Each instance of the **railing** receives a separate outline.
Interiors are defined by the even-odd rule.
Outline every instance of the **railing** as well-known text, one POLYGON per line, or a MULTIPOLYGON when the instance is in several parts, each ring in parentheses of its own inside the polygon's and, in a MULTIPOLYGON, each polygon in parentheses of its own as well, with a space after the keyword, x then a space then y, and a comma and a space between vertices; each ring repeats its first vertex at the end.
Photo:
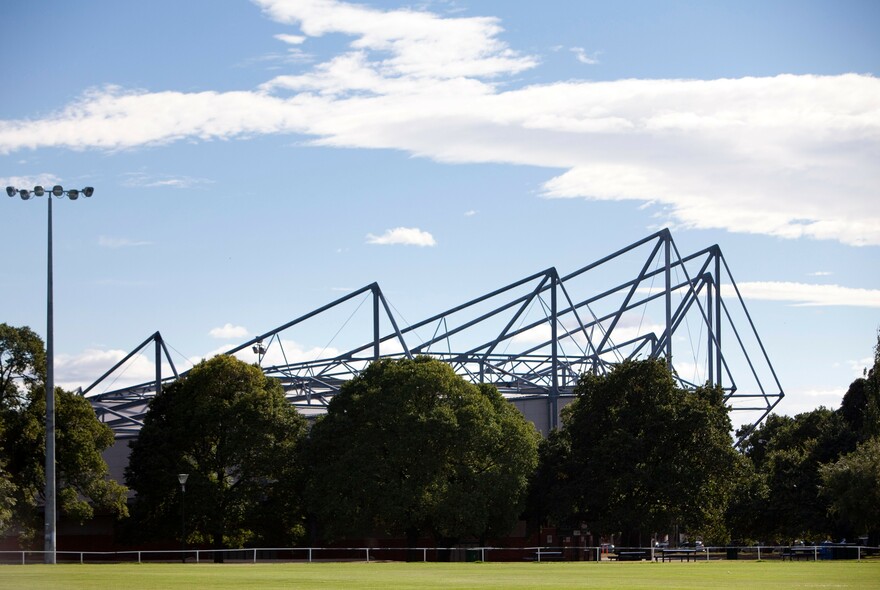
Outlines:
MULTIPOLYGON (((781 560, 803 559, 814 560, 843 559, 860 561, 867 557, 880 556, 880 548, 845 544, 824 544, 805 546, 743 546, 668 548, 664 547, 592 547, 554 546, 516 547, 349 547, 345 548, 325 547, 159 550, 101 551, 56 551, 56 560, 60 563, 118 563, 171 562, 202 563, 218 561, 231 563, 288 562, 310 563, 321 562, 421 561, 425 562, 466 561, 520 562, 581 561, 605 562, 616 561, 681 561, 694 562, 720 560, 781 560)), ((0 563, 11 564, 43 563, 46 551, 19 550, 15 551, 0 551, 0 563)))

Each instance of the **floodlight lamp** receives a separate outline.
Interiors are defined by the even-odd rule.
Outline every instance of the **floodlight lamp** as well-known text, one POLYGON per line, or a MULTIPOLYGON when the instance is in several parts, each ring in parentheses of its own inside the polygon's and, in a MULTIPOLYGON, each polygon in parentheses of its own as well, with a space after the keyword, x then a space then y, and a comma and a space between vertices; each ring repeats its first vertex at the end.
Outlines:
POLYGON ((39 186, 35 186, 33 192, 35 196, 40 197, 44 196, 45 192, 43 187, 38 185, 39 186))
POLYGON ((11 186, 7 186, 6 189, 7 195, 10 197, 14 197, 17 193, 17 192, 15 188, 11 186))
POLYGON ((92 196, 94 191, 94 187, 86 187, 82 189, 82 192, 83 196, 88 198, 92 196))
POLYGON ((63 196, 62 195, 64 191, 62 186, 60 185, 55 185, 52 190, 52 194, 57 197, 63 196))
POLYGON ((67 194, 70 200, 77 200, 79 196, 79 191, 75 189, 67 190, 67 194))
POLYGON ((19 194, 22 200, 26 200, 30 199, 30 193, 29 191, 25 189, 21 189, 20 191, 19 189, 19 194))
POLYGON ((177 475, 178 479, 181 486, 184 486, 189 476, 189 474, 182 473, 177 475))

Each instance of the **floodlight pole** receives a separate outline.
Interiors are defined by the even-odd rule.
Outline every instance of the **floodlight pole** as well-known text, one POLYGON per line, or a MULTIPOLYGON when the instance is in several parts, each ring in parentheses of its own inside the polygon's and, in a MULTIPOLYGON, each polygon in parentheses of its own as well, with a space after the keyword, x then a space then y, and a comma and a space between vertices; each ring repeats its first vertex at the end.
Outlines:
POLYGON ((53 286, 52 193, 47 196, 48 205, 47 304, 47 333, 46 400, 46 445, 45 468, 45 526, 44 539, 45 563, 56 564, 57 534, 55 460, 55 407, 54 384, 54 327, 53 286))
POLYGON ((56 185, 47 193, 42 186, 37 186, 31 191, 24 189, 19 190, 9 186, 5 189, 9 197, 20 196, 22 200, 29 200, 33 196, 47 196, 48 206, 47 237, 47 311, 45 399, 46 403, 45 430, 45 462, 44 471, 45 479, 44 498, 45 502, 44 513, 45 518, 44 531, 44 563, 55 564, 57 560, 57 541, 55 424, 54 367, 54 317, 53 294, 53 243, 52 198, 66 196, 71 200, 76 200, 80 194, 86 197, 91 197, 94 190, 91 186, 80 190, 73 189, 65 191, 61 186, 56 185))
POLYGON ((185 485, 189 475, 182 473, 177 475, 181 488, 181 559, 182 563, 185 563, 186 559, 185 511, 185 485))

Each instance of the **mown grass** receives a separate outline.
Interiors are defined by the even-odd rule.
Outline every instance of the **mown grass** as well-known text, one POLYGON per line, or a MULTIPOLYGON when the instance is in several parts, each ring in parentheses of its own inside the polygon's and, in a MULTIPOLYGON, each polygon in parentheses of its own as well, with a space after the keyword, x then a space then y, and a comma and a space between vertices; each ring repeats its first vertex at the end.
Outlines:
POLYGON ((880 589, 880 562, 741 562, 717 561, 705 563, 486 563, 450 564, 426 563, 200 564, 14 565, 0 566, 0 588, 12 590, 149 589, 299 589, 330 588, 391 590, 402 589, 527 589, 532 588, 649 589, 748 589, 835 588, 880 589))

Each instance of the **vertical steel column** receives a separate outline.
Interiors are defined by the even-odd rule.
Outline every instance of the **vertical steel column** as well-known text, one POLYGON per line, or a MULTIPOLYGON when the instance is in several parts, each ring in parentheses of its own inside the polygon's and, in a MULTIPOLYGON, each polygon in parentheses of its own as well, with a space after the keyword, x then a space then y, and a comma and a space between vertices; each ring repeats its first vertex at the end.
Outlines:
POLYGON ((162 373, 161 368, 161 358, 162 343, 161 336, 157 333, 154 338, 155 348, 155 394, 158 395, 161 393, 162 373))
POLYGON ((372 289, 373 299, 373 342, 374 340, 373 349, 373 354, 374 360, 378 360, 380 356, 380 337, 379 314, 380 307, 379 306, 380 300, 378 290, 379 289, 378 285, 374 285, 372 289))
POLYGON ((714 315, 713 304, 713 292, 712 294, 714 280, 711 276, 705 280, 707 287, 707 330, 708 334, 707 345, 707 369, 708 373, 707 378, 709 384, 714 384, 714 330, 713 319, 714 315))
POLYGON ((722 326, 721 305, 721 255, 720 248, 714 246, 713 251, 715 259, 714 277, 715 287, 715 325, 714 329, 716 346, 715 350, 716 374, 716 382, 717 386, 722 387, 722 353, 721 349, 722 343, 722 335, 721 330, 722 326))
POLYGON ((551 378, 551 387, 549 399, 549 405, 550 417, 549 424, 551 429, 558 427, 558 398, 559 394, 558 387, 558 326, 557 315, 558 311, 557 304, 557 286, 559 282, 559 278, 554 268, 551 279, 551 369, 552 373, 551 378))
POLYGON ((672 286, 671 279, 671 235, 668 230, 664 230, 664 246, 665 267, 664 272, 666 288, 665 291, 665 310, 666 342, 665 342, 667 366, 672 369, 672 303, 671 290, 672 286))
POLYGON ((45 563, 56 564, 56 514, 55 423, 54 373, 54 327, 53 298, 53 252, 52 199, 54 195, 50 192, 46 193, 48 201, 47 312, 47 336, 46 395, 46 415, 45 419, 46 435, 45 478, 45 506, 44 557, 45 563))

